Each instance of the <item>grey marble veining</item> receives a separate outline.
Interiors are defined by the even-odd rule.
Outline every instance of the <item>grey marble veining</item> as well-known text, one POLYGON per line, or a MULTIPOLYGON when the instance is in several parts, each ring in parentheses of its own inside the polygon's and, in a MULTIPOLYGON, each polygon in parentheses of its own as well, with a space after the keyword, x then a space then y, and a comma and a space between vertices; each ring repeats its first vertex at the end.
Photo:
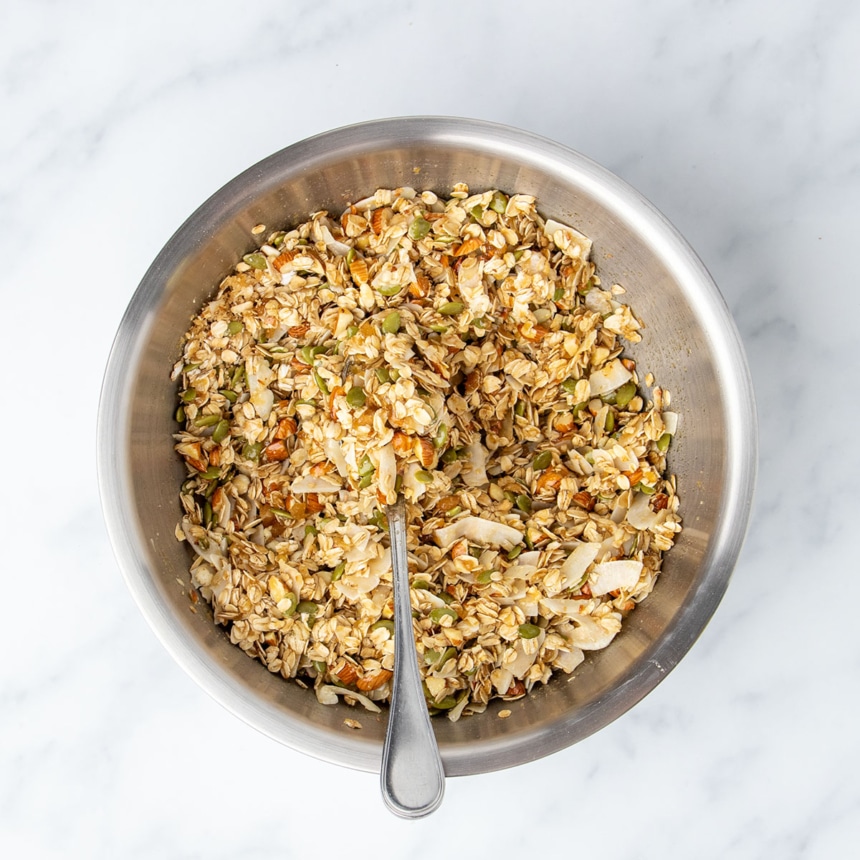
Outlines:
POLYGON ((860 833, 860 685, 860 625, 853 617, 860 459, 854 433, 860 414, 856 392, 857 249, 860 232, 860 6, 851 2, 532 2, 207 2, 129 4, 9 0, 0 31, 0 231, 4 407, 0 430, 4 460, 2 583, 4 657, 0 663, 0 855, 26 858, 261 858, 318 855, 439 857, 441 851, 479 858, 564 854, 606 858, 825 858, 853 856, 860 833), (95 416, 103 367, 119 319, 144 269, 176 227, 210 193, 257 159, 310 134, 364 119, 422 113, 474 116, 527 128, 585 152, 639 189, 684 232, 718 282, 742 334, 757 392, 761 437, 759 484, 749 535, 727 596, 697 645, 656 690, 615 724, 571 749, 512 771, 449 781, 442 810, 423 822, 401 822, 384 811, 374 776, 346 771, 305 758, 260 736, 209 700, 175 665, 145 624, 122 583, 103 529, 95 478, 95 416))

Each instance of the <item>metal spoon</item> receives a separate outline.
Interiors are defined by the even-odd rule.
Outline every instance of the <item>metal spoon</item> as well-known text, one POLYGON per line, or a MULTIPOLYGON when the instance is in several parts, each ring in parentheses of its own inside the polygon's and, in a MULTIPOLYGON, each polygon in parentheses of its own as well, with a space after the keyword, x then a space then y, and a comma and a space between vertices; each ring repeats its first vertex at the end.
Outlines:
POLYGON ((404 818, 415 819, 428 815, 440 806, 444 791, 444 772, 422 687, 413 636, 406 542, 406 511, 402 495, 394 505, 385 506, 389 528, 393 577, 395 629, 395 654, 393 687, 388 726, 383 751, 381 774, 381 790, 385 803, 394 814, 404 818))

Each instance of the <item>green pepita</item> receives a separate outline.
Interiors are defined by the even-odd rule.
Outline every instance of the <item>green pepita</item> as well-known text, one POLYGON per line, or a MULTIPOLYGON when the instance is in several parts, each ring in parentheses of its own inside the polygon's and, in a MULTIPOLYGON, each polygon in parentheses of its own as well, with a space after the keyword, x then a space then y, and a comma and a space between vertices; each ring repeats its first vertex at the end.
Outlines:
POLYGON ((498 191, 493 194, 489 207, 498 214, 504 214, 508 203, 508 199, 505 195, 498 191))
POLYGON ((388 619, 380 619, 372 624, 369 629, 371 632, 376 630, 383 629, 387 630, 392 637, 395 631, 395 625, 393 621, 388 619))
POLYGON ((382 331, 388 334, 395 334, 399 331, 401 323, 401 317, 398 311, 392 311, 387 314, 382 323, 382 331))
POLYGON ((327 385, 325 381, 318 371, 315 368, 312 373, 315 382, 318 388, 323 395, 328 396, 330 392, 327 385))
POLYGON ((264 446, 262 442, 258 442, 256 443, 246 443, 242 449, 242 456, 246 459, 254 461, 258 460, 264 446))
POLYGON ((312 618, 312 617, 316 615, 319 609, 319 605, 311 601, 303 600, 297 604, 296 611, 300 614, 306 614, 312 618))
POLYGON ((258 270, 265 270, 267 267, 267 260, 264 254, 258 253, 250 253, 243 256, 243 261, 252 268, 258 270))
POLYGON ((616 390, 615 399, 616 404, 619 408, 623 408, 627 406, 636 394, 636 386, 634 382, 629 381, 616 390))
POLYGON ((403 288, 401 284, 391 284, 389 285, 385 285, 378 288, 378 292, 385 297, 392 297, 397 295, 401 292, 403 288))
POLYGON ((346 400, 349 406, 356 409, 363 407, 366 403, 366 395, 364 389, 358 386, 354 386, 346 393, 346 400))
POLYGON ((431 228, 431 224, 425 218, 418 216, 411 222, 408 232, 408 237, 414 241, 419 241, 425 237, 429 232, 431 228))
POLYGON ((464 309, 465 306, 462 302, 452 301, 444 303, 441 307, 438 308, 438 312, 443 315, 448 315, 452 316, 460 314, 464 309))
POLYGON ((522 639, 532 639, 538 637, 542 629, 536 625, 529 623, 520 624, 518 630, 522 639))
POLYGON ((537 456, 533 462, 533 467, 534 471, 541 471, 547 468, 552 462, 552 452, 548 451, 544 451, 537 455, 537 456))
POLYGON ((452 609, 447 606, 442 607, 435 607, 430 613, 430 618, 433 623, 440 623, 443 618, 447 617, 455 621, 459 620, 459 617, 455 610, 452 609))
POLYGON ((212 439, 216 444, 220 444, 229 434, 230 428, 230 423, 226 419, 222 419, 216 424, 212 435, 212 439))

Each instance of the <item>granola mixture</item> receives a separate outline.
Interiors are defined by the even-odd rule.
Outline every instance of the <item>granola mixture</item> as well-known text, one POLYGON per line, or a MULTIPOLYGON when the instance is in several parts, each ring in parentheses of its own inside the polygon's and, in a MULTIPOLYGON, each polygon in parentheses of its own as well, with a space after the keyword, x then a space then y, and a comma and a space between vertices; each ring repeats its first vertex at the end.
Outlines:
POLYGON ((589 259, 591 241, 572 228, 539 216, 532 196, 490 190, 475 195, 459 183, 447 199, 409 188, 379 191, 336 216, 321 211, 291 231, 271 233, 259 250, 245 256, 192 323, 172 378, 181 381, 176 449, 188 465, 180 496, 184 514, 176 534, 196 551, 190 578, 234 643, 274 672, 313 686, 321 703, 345 699, 373 710, 390 695, 393 664, 393 603, 385 505, 401 491, 407 501, 414 633, 429 706, 453 719, 483 710, 491 698, 516 699, 557 672, 571 673, 589 651, 609 646, 627 614, 649 594, 680 525, 674 477, 666 474, 666 452, 677 422, 666 392, 654 386, 645 399, 633 360, 622 354, 622 342, 639 342, 640 322, 620 299, 624 288, 603 289, 589 259))

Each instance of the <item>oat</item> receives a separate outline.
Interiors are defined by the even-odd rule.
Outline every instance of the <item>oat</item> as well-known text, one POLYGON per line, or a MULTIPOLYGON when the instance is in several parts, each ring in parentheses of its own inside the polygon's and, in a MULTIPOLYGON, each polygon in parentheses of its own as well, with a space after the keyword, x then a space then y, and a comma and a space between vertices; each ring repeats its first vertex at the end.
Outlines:
POLYGON ((493 697, 513 701, 559 672, 571 673, 590 651, 608 646, 633 608, 649 594, 680 527, 675 481, 666 473, 666 449, 676 426, 668 392, 653 387, 649 404, 638 387, 637 366, 621 346, 639 341, 641 326, 616 284, 605 290, 589 260, 591 241, 569 226, 540 218, 533 197, 490 190, 476 194, 460 182, 446 200, 429 191, 380 189, 335 217, 321 211, 293 229, 269 234, 258 250, 244 256, 192 323, 171 378, 181 381, 176 449, 187 465, 177 536, 195 551, 190 578, 234 643, 273 672, 314 686, 319 701, 369 707, 390 698, 394 655, 390 558, 383 506, 402 492, 408 503, 408 537, 416 643, 430 707, 453 718, 482 711, 493 697))
POLYGON ((355 730, 359 730, 363 728, 362 724, 357 720, 347 718, 342 721, 348 728, 355 730))
POLYGON ((503 709, 498 712, 498 719, 506 719, 510 717, 512 712, 508 709, 503 709))

